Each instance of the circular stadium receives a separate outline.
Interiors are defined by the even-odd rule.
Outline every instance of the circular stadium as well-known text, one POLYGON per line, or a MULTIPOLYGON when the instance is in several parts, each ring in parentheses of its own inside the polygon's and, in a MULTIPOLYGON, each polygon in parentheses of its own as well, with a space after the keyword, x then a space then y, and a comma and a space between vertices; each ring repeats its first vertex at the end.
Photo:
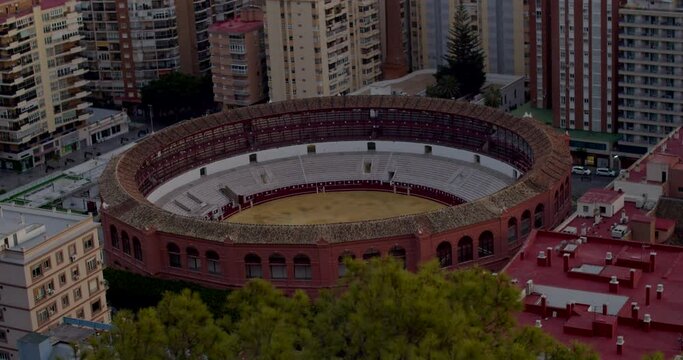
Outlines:
POLYGON ((108 265, 150 276, 191 281, 214 287, 239 287, 251 278, 265 278, 284 289, 315 289, 334 286, 345 271, 343 259, 394 256, 413 271, 421 263, 436 258, 445 269, 476 264, 496 270, 502 268, 534 229, 554 227, 571 211, 569 175, 571 164, 567 137, 531 119, 516 118, 493 109, 462 102, 419 97, 347 96, 296 100, 242 108, 182 122, 152 135, 111 162, 101 178, 102 216, 108 265))

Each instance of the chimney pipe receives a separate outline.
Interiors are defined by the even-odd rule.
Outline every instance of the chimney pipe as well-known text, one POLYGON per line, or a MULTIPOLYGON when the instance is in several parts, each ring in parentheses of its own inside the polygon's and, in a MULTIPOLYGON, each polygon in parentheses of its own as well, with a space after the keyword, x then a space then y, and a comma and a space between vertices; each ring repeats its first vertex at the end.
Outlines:
POLYGON ((631 315, 632 319, 636 320, 638 319, 639 307, 637 304, 638 303, 632 303, 631 311, 631 315))
POLYGON ((541 298, 541 315, 544 319, 546 317, 547 309, 547 299, 546 295, 542 295, 541 298))
POLYGON ((612 276, 610 281, 609 284, 609 292, 612 293, 616 293, 618 292, 619 282, 616 276, 612 276))
POLYGON ((535 327, 540 328, 542 328, 542 322, 539 318, 539 320, 536 320, 535 323, 535 327))
POLYGON ((563 256, 563 270, 564 272, 568 272, 569 270, 569 262, 570 254, 566 253, 563 256))
POLYGON ((660 300, 662 299, 662 295, 663 295, 664 288, 663 284, 658 284, 656 289, 657 295, 657 299, 660 300))
POLYGON ((629 277, 631 285, 631 288, 635 288, 635 278, 636 270, 632 268, 629 271, 629 277))
POLYGON ((525 258, 525 251, 521 251, 520 254, 520 260, 524 260, 525 258))
POLYGON ((605 264, 608 265, 612 265, 613 257, 612 252, 607 252, 605 258, 605 264))
POLYGON ((616 347, 617 345, 617 353, 618 355, 622 355, 623 352, 624 338, 623 336, 617 336, 616 347))
POLYGON ((547 247, 546 251, 547 265, 547 266, 551 267, 552 247, 547 247))
POLYGON ((538 255, 537 256, 537 265, 540 266, 547 266, 547 260, 546 253, 543 251, 539 251, 538 255))
POLYGON ((571 305, 568 301, 566 304, 566 317, 569 318, 572 316, 572 312, 571 305))
POLYGON ((645 303, 647 307, 648 305, 649 307, 650 303, 651 285, 646 285, 645 288, 645 303))
POLYGON ((654 272, 655 268, 656 257, 657 253, 655 252, 651 252, 650 255, 650 272, 654 272))
POLYGON ((602 313, 603 315, 607 315, 608 313, 608 306, 607 304, 603 304, 602 307, 602 313))
POLYGON ((526 283, 525 291, 525 295, 528 296, 532 294, 534 290, 534 287, 533 280, 529 279, 526 283))
POLYGON ((651 315, 649 314, 644 314, 643 323, 645 331, 649 331, 651 328, 651 315))

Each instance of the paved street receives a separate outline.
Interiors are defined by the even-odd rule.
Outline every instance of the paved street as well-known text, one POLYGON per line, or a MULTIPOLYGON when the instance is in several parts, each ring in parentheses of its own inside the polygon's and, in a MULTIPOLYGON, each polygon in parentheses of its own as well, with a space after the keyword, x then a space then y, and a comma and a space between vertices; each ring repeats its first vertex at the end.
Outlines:
POLYGON ((593 188, 603 188, 615 179, 615 177, 599 176, 594 175, 586 176, 572 174, 572 196, 574 201, 583 195, 588 189, 593 188))
MULTIPOLYGON (((130 122, 130 130, 128 133, 97 144, 90 148, 80 149, 65 156, 57 160, 49 160, 47 166, 43 164, 28 171, 21 173, 17 173, 16 171, 0 169, 0 188, 8 191, 22 185, 43 177, 51 173, 69 168, 82 163, 89 159, 91 159, 99 153, 104 154, 132 141, 138 140, 138 135, 145 136, 141 132, 148 131, 149 124, 145 124, 130 122), (122 137, 124 141, 122 144, 122 137)), ((154 129, 158 130, 157 125, 154 129)))

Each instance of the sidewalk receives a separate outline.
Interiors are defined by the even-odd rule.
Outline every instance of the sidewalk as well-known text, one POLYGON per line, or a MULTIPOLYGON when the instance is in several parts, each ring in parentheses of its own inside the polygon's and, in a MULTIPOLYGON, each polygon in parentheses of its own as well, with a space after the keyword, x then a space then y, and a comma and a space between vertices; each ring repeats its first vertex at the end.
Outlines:
POLYGON ((22 173, 17 173, 16 171, 0 169, 0 189, 8 191, 35 180, 55 172, 64 170, 73 167, 93 158, 99 154, 103 154, 113 150, 121 146, 136 140, 146 135, 137 136, 142 131, 147 131, 149 125, 133 122, 131 122, 129 132, 100 143, 88 148, 80 149, 60 158, 57 160, 50 160, 45 164, 40 165, 22 173))

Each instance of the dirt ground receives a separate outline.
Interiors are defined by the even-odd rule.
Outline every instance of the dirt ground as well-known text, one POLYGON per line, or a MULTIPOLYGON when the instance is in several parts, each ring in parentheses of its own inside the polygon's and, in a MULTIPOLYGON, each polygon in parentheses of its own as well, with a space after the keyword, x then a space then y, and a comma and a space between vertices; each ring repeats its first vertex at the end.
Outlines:
POLYGON ((391 193, 366 191, 350 191, 348 192, 336 192, 300 195, 268 202, 243 211, 232 216, 225 221, 229 222, 261 224, 288 224, 292 225, 337 223, 386 218, 429 211, 439 209, 446 206, 433 201, 413 196, 399 195, 391 193))

